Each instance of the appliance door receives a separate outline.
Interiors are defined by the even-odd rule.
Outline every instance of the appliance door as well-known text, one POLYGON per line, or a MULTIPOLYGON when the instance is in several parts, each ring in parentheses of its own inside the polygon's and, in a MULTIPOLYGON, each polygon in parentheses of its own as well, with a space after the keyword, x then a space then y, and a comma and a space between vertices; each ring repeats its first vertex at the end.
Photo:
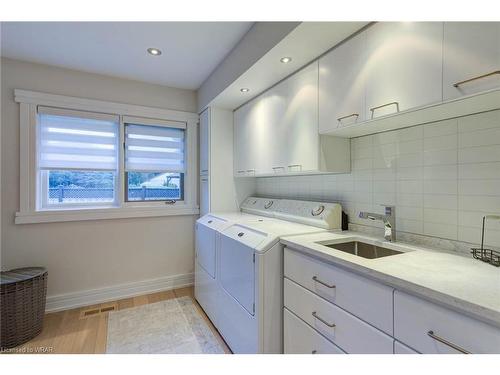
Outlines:
POLYGON ((216 269, 216 242, 217 230, 226 225, 225 221, 213 217, 208 214, 197 221, 196 226, 196 262, 213 278, 215 278, 216 269))
POLYGON ((265 237, 266 235, 238 225, 233 225, 227 229, 221 234, 219 259, 220 265, 219 273, 220 277, 220 283, 223 289, 249 313, 255 315, 255 266, 254 249, 265 237))

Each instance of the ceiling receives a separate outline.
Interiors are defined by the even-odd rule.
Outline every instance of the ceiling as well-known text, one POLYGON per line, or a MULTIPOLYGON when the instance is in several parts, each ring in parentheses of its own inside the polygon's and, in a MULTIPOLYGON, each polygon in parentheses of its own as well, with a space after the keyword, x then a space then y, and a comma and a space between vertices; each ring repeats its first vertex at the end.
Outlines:
POLYGON ((129 79, 186 89, 197 89, 251 27, 253 22, 3 22, 1 26, 1 54, 5 57, 129 79), (145 51, 150 47, 160 48, 162 56, 151 56, 145 51))
POLYGON ((210 104, 224 108, 234 109, 243 104, 312 61, 368 24, 368 22, 303 22, 297 27, 246 71, 221 92, 210 104), (292 61, 286 64, 280 62, 281 57, 291 57, 292 61), (251 91, 241 93, 240 88, 247 88, 251 91))

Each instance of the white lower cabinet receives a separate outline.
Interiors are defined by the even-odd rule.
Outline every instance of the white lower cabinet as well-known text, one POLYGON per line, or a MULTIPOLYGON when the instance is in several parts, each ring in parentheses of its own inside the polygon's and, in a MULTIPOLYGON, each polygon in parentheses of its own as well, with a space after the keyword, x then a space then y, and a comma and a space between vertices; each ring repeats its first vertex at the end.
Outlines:
POLYGON ((345 354, 341 349, 321 335, 295 315, 285 308, 284 311, 284 354, 345 354))
POLYGON ((284 303, 286 308, 293 312, 306 323, 328 339, 348 353, 367 354, 393 354, 393 339, 389 336, 338 307, 302 287, 290 280, 285 278, 284 283, 284 303))
POLYGON ((423 300, 419 298, 396 290, 394 300, 394 334, 396 339, 425 354, 436 354, 441 353, 456 354, 465 352, 474 353, 500 353, 500 329, 489 325, 453 311, 423 300))
POLYGON ((310 291, 347 311, 385 332, 392 335, 393 325, 393 288, 357 275, 353 273, 293 250, 286 248, 284 256, 284 275, 310 291))
POLYGON ((310 353, 314 350, 328 350, 321 346, 330 343, 347 353, 423 354, 500 353, 500 328, 472 318, 463 314, 398 290, 296 250, 285 247, 284 258, 284 327, 285 353, 310 353))

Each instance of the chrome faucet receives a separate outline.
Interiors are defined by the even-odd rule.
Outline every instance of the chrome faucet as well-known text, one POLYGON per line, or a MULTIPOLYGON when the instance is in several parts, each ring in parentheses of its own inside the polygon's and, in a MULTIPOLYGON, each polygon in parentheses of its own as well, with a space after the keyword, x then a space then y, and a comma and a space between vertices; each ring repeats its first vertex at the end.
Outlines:
POLYGON ((395 210, 395 206, 389 206, 381 205, 385 207, 385 215, 373 213, 365 212, 359 212, 359 218, 374 220, 379 220, 383 221, 384 225, 384 239, 391 242, 395 242, 396 238, 396 233, 395 210))

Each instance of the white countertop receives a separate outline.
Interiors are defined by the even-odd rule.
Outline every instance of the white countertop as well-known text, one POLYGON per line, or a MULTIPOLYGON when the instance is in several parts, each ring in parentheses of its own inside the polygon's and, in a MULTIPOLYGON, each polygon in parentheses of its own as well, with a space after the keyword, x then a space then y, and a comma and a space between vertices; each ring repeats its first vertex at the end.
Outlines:
POLYGON ((394 243, 387 242, 382 239, 360 233, 347 231, 341 233, 327 232, 286 237, 282 238, 281 242, 291 248, 314 256, 362 275, 367 276, 400 290, 410 293, 494 325, 500 327, 500 268, 473 259, 398 242, 394 243), (320 241, 337 242, 346 242, 346 240, 360 240, 405 252, 401 254, 375 259, 368 259, 330 248, 316 243, 320 241))

